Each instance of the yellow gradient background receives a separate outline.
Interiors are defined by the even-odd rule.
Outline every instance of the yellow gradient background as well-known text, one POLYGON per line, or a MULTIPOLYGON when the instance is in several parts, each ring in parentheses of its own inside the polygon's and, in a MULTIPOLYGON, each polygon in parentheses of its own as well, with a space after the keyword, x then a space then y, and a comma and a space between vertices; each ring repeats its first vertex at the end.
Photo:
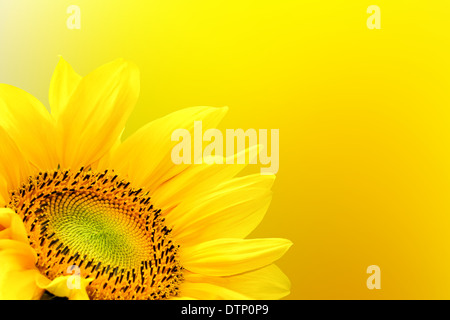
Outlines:
MULTIPOLYGON (((280 129, 280 167, 274 187, 274 199, 265 219, 250 237, 284 237, 293 241, 294 245, 278 264, 292 280, 292 294, 286 299, 450 299, 450 29, 448 21, 450 1, 280 0, 192 0, 106 1, 96 0, 48 1, 0 0, 0 81, 23 88, 48 104, 47 92, 51 74, 61 54, 82 76, 102 64, 119 57, 131 59, 140 67, 142 83, 140 99, 125 132, 126 136, 148 121, 181 108, 200 105, 229 106, 230 111, 220 128, 280 129), (81 10, 81 30, 69 30, 66 26, 67 6, 77 4, 81 10), (381 290, 368 290, 366 268, 373 264, 381 267, 381 290), (381 30, 368 30, 366 8, 377 4, 381 9, 381 30)), ((250 166, 246 172, 258 172, 258 166, 250 166)))

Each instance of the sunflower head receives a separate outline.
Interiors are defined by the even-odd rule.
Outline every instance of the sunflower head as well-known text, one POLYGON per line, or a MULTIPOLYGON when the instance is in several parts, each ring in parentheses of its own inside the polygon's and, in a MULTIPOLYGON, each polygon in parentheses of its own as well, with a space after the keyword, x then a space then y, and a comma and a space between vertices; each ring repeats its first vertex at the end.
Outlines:
POLYGON ((173 241, 159 209, 154 208, 149 195, 140 189, 131 189, 129 182, 118 180, 118 175, 96 172, 82 168, 74 174, 69 170, 39 173, 16 191, 12 191, 9 206, 20 216, 25 226, 31 246, 37 253, 37 267, 43 275, 52 279, 62 276, 74 265, 81 270, 80 276, 93 279, 88 288, 91 297, 102 299, 132 299, 140 297, 152 299, 161 299, 176 295, 178 286, 182 278, 181 268, 177 254, 178 248, 173 241))
POLYGON ((267 299, 280 298, 289 292, 289 281, 273 262, 284 254, 292 243, 283 239, 244 239, 260 222, 270 203, 273 177, 256 175, 235 177, 244 165, 201 164, 197 165, 175 165, 169 160, 172 147, 171 132, 179 127, 193 131, 192 124, 198 119, 211 128, 218 124, 225 113, 225 108, 198 107, 185 109, 149 123, 123 142, 120 134, 139 94, 139 74, 135 65, 124 60, 118 60, 103 66, 84 77, 80 76, 61 58, 52 78, 49 97, 51 113, 36 99, 22 90, 6 85, 0 85, 0 235, 0 298, 23 299, 39 299, 45 291, 72 299, 166 299, 181 298, 204 299, 267 299), (74 269, 80 279, 78 286, 71 286, 74 269))

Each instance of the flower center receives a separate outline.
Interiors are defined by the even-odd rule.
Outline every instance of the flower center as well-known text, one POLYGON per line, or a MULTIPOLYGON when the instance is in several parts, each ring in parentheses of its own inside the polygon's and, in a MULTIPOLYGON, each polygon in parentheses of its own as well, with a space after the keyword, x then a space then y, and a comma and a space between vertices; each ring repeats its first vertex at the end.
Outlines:
POLYGON ((83 278, 94 279, 86 288, 91 299, 165 299, 177 294, 179 285, 183 279, 182 270, 178 256, 178 247, 171 238, 171 231, 165 224, 160 210, 154 208, 147 193, 130 187, 130 183, 107 171, 100 173, 81 168, 78 172, 59 170, 44 172, 32 177, 17 190, 12 192, 9 207, 16 211, 22 218, 26 228, 31 246, 37 251, 37 268, 50 279, 71 273, 75 268, 83 278))

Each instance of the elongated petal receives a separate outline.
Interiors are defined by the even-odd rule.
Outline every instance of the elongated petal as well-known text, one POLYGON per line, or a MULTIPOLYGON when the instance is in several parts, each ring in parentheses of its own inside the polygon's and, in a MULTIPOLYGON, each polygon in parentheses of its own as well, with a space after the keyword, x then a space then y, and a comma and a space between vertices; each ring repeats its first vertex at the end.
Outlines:
POLYGON ((252 299, 261 300, 273 300, 280 299, 289 295, 291 284, 289 278, 275 265, 273 264, 266 267, 253 271, 233 276, 223 277, 218 277, 206 276, 198 274, 188 273, 185 274, 185 282, 203 283, 207 283, 226 288, 235 292, 238 292, 252 299))
POLYGON ((49 96, 49 100, 51 111, 52 116, 56 119, 58 119, 65 108, 71 96, 81 81, 82 77, 76 73, 70 65, 61 57, 54 72, 50 83, 49 96))
POLYGON ((42 170, 47 170, 56 168, 58 162, 55 141, 55 127, 54 122, 47 110, 36 98, 24 91, 13 86, 4 84, 0 84, 0 125, 8 134, 16 144, 21 153, 26 159, 38 168, 42 170))
MULTIPOLYGON (((195 164, 191 165, 169 180, 160 186, 152 193, 154 202, 158 207, 163 209, 172 208, 189 199, 195 199, 200 194, 207 192, 232 178, 245 168, 247 164, 226 164, 226 159, 218 156, 206 157, 207 162, 211 158, 215 159, 219 158, 223 158, 223 164, 217 164, 213 161, 200 164, 195 164)), ((245 150, 238 154, 230 156, 236 158, 242 153, 247 154, 253 149, 257 149, 257 145, 245 150)), ((177 219, 174 215, 173 219, 177 219)))
POLYGON ((62 163, 62 167, 71 168, 86 167, 98 160, 107 153, 123 130, 125 123, 137 100, 139 93, 140 84, 138 67, 131 63, 120 59, 102 66, 95 70, 82 79, 71 96, 66 106, 61 112, 57 126, 62 138, 60 142, 62 163))
POLYGON ((219 286, 208 283, 200 283, 184 282, 180 287, 180 292, 182 296, 190 297, 194 299, 205 300, 248 300, 248 297, 238 292, 219 286))
POLYGON ((175 165, 171 158, 172 149, 178 142, 171 139, 172 133, 177 129, 186 129, 193 137, 194 121, 202 121, 203 129, 205 130, 216 126, 225 115, 228 108, 198 107, 183 109, 151 122, 136 132, 121 144, 117 149, 112 151, 109 162, 103 163, 104 169, 113 169, 128 179, 135 185, 145 187, 150 191, 155 190, 157 186, 171 179, 189 166, 189 164, 185 164, 175 165))
POLYGON ((212 276, 228 276, 250 271, 269 265, 281 257, 289 248, 292 244, 289 240, 283 239, 274 239, 269 238, 265 239, 219 239, 206 242, 190 247, 184 247, 180 252, 182 260, 182 265, 188 270, 195 273, 212 276))
POLYGON ((29 163, 22 154, 13 140, 9 136, 5 130, 0 126, 0 175, 4 178, 7 185, 7 191, 11 191, 19 187, 21 183, 24 183, 28 177, 35 173, 35 169, 31 167, 29 163))
POLYGON ((178 243, 182 245, 186 243, 198 243, 219 238, 245 238, 261 222, 270 203, 272 194, 270 188, 274 180, 274 176, 265 176, 259 174, 243 177, 233 179, 222 184, 209 192, 191 200, 187 199, 168 214, 166 219, 169 225, 174 224, 173 233, 176 238, 178 243))

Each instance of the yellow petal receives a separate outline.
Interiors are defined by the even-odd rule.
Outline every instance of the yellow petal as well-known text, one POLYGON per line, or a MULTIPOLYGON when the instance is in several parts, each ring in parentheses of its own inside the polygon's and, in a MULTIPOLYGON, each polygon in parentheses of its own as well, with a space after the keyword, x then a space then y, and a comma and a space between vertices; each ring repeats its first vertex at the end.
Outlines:
POLYGON ((58 162, 55 142, 55 127, 54 122, 47 110, 36 98, 24 91, 13 86, 4 84, 0 84, 0 125, 8 134, 16 144, 21 153, 26 159, 42 171, 55 168, 58 162))
POLYGON ((182 296, 178 297, 174 297, 168 299, 170 300, 197 300, 197 299, 190 297, 185 296, 182 296))
POLYGON ((6 208, 0 208, 0 239, 7 239, 16 240, 28 244, 28 239, 26 230, 21 218, 13 210, 6 208))
MULTIPOLYGON (((217 164, 212 162, 208 162, 200 164, 192 164, 171 179, 160 186, 152 193, 154 203, 159 208, 163 209, 172 208, 187 200, 200 194, 208 191, 222 183, 232 178, 246 167, 246 164, 227 164, 225 159, 222 164, 217 164)), ((254 146, 230 157, 236 158, 242 153, 249 154, 253 150, 258 148, 258 146, 254 146)), ((211 158, 219 158, 218 155, 206 158, 207 162, 211 158)))
POLYGON ((139 93, 140 84, 138 68, 133 64, 122 59, 119 59, 98 68, 82 79, 70 98, 66 106, 61 112, 57 125, 61 138, 60 145, 62 152, 62 168, 77 168, 83 166, 88 166, 98 160, 107 153, 123 130, 125 123, 137 100, 139 93))
POLYGON ((248 300, 248 297, 238 292, 236 292, 226 288, 208 283, 199 283, 185 282, 180 285, 180 292, 182 296, 191 297, 194 299, 205 300, 248 300))
POLYGON ((71 96, 81 81, 82 77, 76 73, 70 65, 61 57, 56 67, 54 72, 50 83, 49 96, 49 100, 51 111, 52 116, 57 120, 66 106, 71 96))
POLYGON ((122 143, 117 149, 113 151, 110 157, 110 161, 103 164, 106 169, 113 169, 122 176, 125 177, 135 185, 145 187, 150 191, 154 190, 157 186, 171 179, 190 165, 176 165, 172 162, 171 155, 172 149, 178 142, 171 141, 171 136, 174 130, 182 128, 187 130, 192 133, 194 129, 194 121, 202 121, 204 130, 214 127, 219 123, 226 113, 228 108, 198 107, 184 109, 170 114, 164 117, 151 122, 140 129, 122 143))
POLYGON ((19 266, 24 269, 31 269, 35 267, 36 260, 37 258, 36 254, 29 244, 24 243, 20 241, 8 239, 0 239, 0 261, 2 266, 1 270, 4 270, 8 265, 13 266, 19 266))
POLYGON ((274 176, 257 174, 233 179, 224 183, 207 193, 191 199, 187 199, 174 209, 167 215, 166 220, 169 226, 173 226, 173 234, 179 244, 182 245, 186 243, 198 243, 219 238, 245 238, 261 222, 270 203, 272 194, 270 188, 274 180, 274 176))
POLYGON ((35 169, 32 169, 28 162, 21 153, 14 141, 10 138, 6 131, 0 126, 0 154, 2 155, 0 158, 0 175, 4 178, 7 185, 7 192, 18 188, 22 183, 26 181, 28 177, 35 173, 35 169))
POLYGON ((7 204, 9 197, 9 192, 8 192, 6 180, 3 178, 1 174, 0 175, 0 205, 1 207, 5 207, 7 204))
POLYGON ((66 297, 70 300, 89 300, 86 288, 93 279, 88 279, 80 278, 79 288, 74 287, 74 282, 73 275, 69 276, 62 276, 58 277, 51 281, 48 279, 42 279, 38 283, 39 287, 46 290, 56 296, 61 297, 66 297))
POLYGON ((43 291, 36 285, 36 281, 42 276, 35 266, 36 259, 36 255, 33 249, 26 243, 9 239, 0 239, 0 299, 38 299, 43 291))
POLYGON ((206 242, 189 247, 184 247, 180 251, 182 265, 189 271, 211 276, 228 276, 250 271, 269 265, 281 257, 289 248, 292 244, 289 240, 272 238, 265 239, 219 239, 206 242))
POLYGON ((252 299, 261 300, 274 300, 283 298, 290 294, 290 290, 291 284, 289 278, 275 265, 273 264, 266 267, 253 271, 233 276, 223 277, 217 277, 207 276, 186 272, 185 277, 185 282, 203 283, 207 283, 226 288, 233 291, 238 292, 252 299))
POLYGON ((5 276, 3 271, 0 271, 0 300, 37 300, 42 296, 43 290, 36 285, 36 279, 42 276, 37 269, 28 269, 30 270, 12 271, 8 272, 5 276))

